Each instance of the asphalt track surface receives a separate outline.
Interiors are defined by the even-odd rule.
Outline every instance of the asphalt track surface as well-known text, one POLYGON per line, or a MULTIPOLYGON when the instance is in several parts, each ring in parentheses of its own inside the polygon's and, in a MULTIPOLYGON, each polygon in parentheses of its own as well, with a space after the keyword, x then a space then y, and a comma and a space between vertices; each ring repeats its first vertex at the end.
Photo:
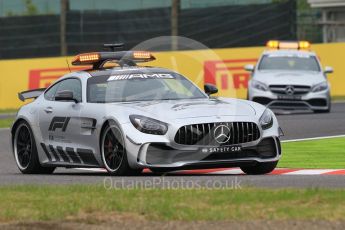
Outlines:
MULTIPOLYGON (((151 174, 145 174, 141 176, 131 177, 109 177, 106 173, 85 171, 70 169, 59 168, 51 175, 24 175, 20 173, 16 166, 9 144, 9 129, 2 129, 0 132, 0 185, 16 184, 97 184, 104 185, 108 188, 130 188, 134 186, 145 188, 188 188, 193 187, 218 188, 222 187, 237 188, 249 186, 274 188, 291 187, 310 187, 341 188, 345 188, 345 176, 341 175, 263 175, 257 176, 220 174, 218 175, 210 174, 202 175, 192 174, 186 175, 174 174, 162 176, 151 174)), ((328 114, 301 114, 279 115, 278 119, 285 134, 282 140, 338 135, 345 134, 345 103, 335 103, 332 108, 332 112, 328 114)))

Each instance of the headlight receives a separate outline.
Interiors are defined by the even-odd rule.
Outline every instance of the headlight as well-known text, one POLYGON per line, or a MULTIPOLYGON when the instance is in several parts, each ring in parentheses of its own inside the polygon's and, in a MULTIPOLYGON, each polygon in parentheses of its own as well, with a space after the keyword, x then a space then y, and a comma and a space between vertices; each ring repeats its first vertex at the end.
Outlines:
POLYGON ((168 127, 166 123, 150 118, 144 116, 136 115, 130 115, 129 117, 131 122, 135 128, 144 133, 158 135, 163 135, 167 133, 168 127))
POLYGON ((273 118, 274 114, 273 113, 270 109, 266 109, 260 118, 260 120, 259 121, 261 126, 263 130, 271 128, 273 124, 273 118))
POLYGON ((318 84, 314 86, 313 85, 312 92, 318 92, 323 91, 328 89, 328 84, 327 82, 323 82, 319 84, 318 84))
POLYGON ((251 84, 253 88, 263 91, 267 91, 268 89, 268 88, 264 83, 254 80, 252 80, 251 84))

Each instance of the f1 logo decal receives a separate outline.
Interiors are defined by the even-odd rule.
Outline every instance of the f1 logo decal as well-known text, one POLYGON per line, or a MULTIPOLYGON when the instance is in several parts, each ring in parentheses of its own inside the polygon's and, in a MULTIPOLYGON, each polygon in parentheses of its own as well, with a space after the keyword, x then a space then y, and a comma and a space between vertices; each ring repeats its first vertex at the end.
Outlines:
POLYGON ((51 122, 48 130, 50 131, 54 131, 59 128, 62 129, 62 132, 65 132, 69 122, 70 118, 71 117, 54 117, 51 122))

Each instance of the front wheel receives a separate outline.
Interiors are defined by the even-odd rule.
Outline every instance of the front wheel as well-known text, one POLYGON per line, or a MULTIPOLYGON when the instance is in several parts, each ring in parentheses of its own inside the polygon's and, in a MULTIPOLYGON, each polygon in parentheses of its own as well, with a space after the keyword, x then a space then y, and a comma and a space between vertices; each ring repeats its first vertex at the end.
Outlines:
POLYGON ((245 166, 239 168, 245 173, 249 175, 257 175, 266 174, 271 172, 276 168, 278 161, 273 161, 275 162, 259 162, 256 164, 252 166, 245 166))
POLYGON ((141 169, 136 170, 131 168, 128 163, 127 155, 123 135, 120 129, 117 125, 107 124, 102 134, 101 143, 101 152, 103 163, 106 169, 110 174, 115 175, 123 176, 124 175, 136 175, 141 173, 141 169))
POLYGON ((16 163, 20 171, 24 174, 52 174, 56 167, 42 167, 39 161, 37 149, 36 144, 33 133, 28 123, 22 120, 17 126, 14 133, 13 142, 14 158, 15 156, 16 163))

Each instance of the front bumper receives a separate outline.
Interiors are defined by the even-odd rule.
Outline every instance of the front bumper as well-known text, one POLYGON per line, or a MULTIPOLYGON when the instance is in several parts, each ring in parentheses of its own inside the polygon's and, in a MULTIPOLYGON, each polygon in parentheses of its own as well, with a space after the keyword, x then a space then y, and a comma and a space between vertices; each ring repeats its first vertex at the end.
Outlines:
POLYGON ((177 144, 175 138, 180 128, 192 124, 235 122, 253 122, 257 124, 256 116, 221 116, 217 118, 213 117, 193 117, 173 120, 169 126, 168 131, 165 135, 156 135, 146 134, 139 131, 130 123, 122 124, 122 131, 125 135, 125 145, 127 153, 128 162, 131 168, 164 168, 168 169, 201 168, 228 167, 242 166, 248 164, 255 164, 258 162, 267 162, 278 161, 281 156, 281 150, 279 137, 281 132, 276 118, 274 116, 274 121, 271 128, 263 130, 259 124, 259 139, 254 139, 250 142, 237 142, 233 144, 227 144, 228 147, 241 147, 243 151, 229 151, 226 149, 222 152, 215 154, 209 151, 203 150, 206 148, 220 147, 213 143, 208 146, 203 142, 200 144, 177 144), (270 145, 265 147, 264 145, 266 140, 269 140, 270 145))
POLYGON ((295 99, 280 99, 279 96, 287 96, 283 95, 276 94, 270 91, 263 91, 252 88, 250 88, 248 93, 249 97, 249 100, 265 105, 272 109, 295 110, 327 110, 329 107, 331 102, 330 99, 330 94, 329 90, 313 93, 315 92, 310 92, 302 95, 298 95, 295 99))
POLYGON ((217 147, 209 146, 192 146, 194 147, 186 146, 182 146, 178 147, 163 143, 151 143, 144 147, 138 156, 138 163, 144 167, 155 168, 194 168, 205 167, 203 168, 212 167, 239 166, 251 163, 273 161, 278 161, 281 155, 281 150, 279 138, 265 138, 255 145, 241 146, 221 146, 217 147), (230 151, 239 148, 240 147, 242 151, 230 151))

